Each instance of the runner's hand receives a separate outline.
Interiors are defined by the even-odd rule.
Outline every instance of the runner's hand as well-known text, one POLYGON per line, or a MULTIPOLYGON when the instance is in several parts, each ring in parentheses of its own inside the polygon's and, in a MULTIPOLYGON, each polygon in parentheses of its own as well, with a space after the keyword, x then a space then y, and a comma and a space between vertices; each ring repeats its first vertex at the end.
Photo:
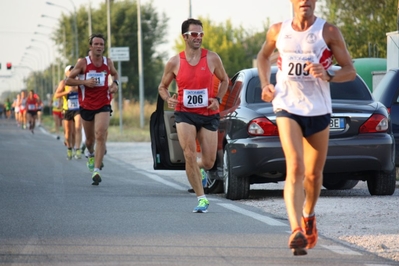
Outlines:
POLYGON ((85 80, 84 85, 87 87, 93 88, 94 87, 98 84, 97 83, 96 79, 92 78, 91 79, 85 80))
POLYGON ((262 89, 261 99, 266 102, 271 102, 274 98, 275 89, 273 84, 269 84, 265 86, 262 89))
POLYGON ((177 94, 173 94, 173 96, 172 97, 168 97, 167 101, 168 105, 169 108, 174 109, 176 105, 178 102, 177 98, 177 94))

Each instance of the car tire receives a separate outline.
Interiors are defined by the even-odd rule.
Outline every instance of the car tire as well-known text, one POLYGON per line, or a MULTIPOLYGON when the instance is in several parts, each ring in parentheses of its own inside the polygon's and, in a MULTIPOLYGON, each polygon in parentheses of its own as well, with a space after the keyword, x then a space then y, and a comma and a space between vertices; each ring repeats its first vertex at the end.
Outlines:
POLYGON ((391 172, 387 173, 381 171, 379 172, 377 171, 373 172, 367 180, 367 184, 369 192, 372 195, 391 195, 394 193, 396 186, 396 169, 394 168, 391 172))
POLYGON ((224 192, 227 199, 235 200, 246 199, 249 197, 249 192, 250 188, 249 179, 248 177, 239 177, 234 174, 232 170, 232 166, 230 160, 229 152, 225 150, 223 158, 223 168, 224 182, 223 180, 224 188, 224 192))
POLYGON ((223 191, 223 181, 219 180, 210 180, 210 182, 208 182, 208 194, 215 194, 222 193, 223 191))
POLYGON ((324 187, 329 190, 348 190, 353 188, 358 184, 359 180, 352 180, 340 179, 330 178, 327 178, 323 179, 323 187, 324 187))

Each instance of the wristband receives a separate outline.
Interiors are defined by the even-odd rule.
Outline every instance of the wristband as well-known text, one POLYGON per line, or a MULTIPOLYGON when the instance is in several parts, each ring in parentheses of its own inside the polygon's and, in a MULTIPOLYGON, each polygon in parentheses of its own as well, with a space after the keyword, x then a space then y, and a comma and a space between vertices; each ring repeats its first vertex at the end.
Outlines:
POLYGON ((112 81, 118 86, 119 86, 119 81, 117 80, 112 81))

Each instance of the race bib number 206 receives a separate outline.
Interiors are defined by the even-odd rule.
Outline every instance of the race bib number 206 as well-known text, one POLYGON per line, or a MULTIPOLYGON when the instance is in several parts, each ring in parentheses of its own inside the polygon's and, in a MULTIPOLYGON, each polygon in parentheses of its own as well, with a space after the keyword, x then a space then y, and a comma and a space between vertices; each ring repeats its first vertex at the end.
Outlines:
POLYGON ((188 108, 198 108, 207 107, 208 105, 208 91, 205 87, 205 89, 200 89, 194 90, 184 89, 183 96, 183 105, 188 108))

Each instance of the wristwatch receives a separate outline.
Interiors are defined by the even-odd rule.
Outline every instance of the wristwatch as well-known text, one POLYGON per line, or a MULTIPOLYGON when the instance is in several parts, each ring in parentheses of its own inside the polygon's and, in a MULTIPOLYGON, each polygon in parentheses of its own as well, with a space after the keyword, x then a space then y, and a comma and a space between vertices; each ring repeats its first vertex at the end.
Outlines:
POLYGON ((332 81, 333 77, 335 77, 335 72, 331 69, 330 68, 326 70, 326 72, 329 78, 327 81, 330 82, 332 81))
POLYGON ((119 86, 119 81, 117 80, 112 81, 118 86, 119 86))
POLYGON ((219 97, 213 97, 219 102, 217 103, 221 104, 221 98, 219 97))

